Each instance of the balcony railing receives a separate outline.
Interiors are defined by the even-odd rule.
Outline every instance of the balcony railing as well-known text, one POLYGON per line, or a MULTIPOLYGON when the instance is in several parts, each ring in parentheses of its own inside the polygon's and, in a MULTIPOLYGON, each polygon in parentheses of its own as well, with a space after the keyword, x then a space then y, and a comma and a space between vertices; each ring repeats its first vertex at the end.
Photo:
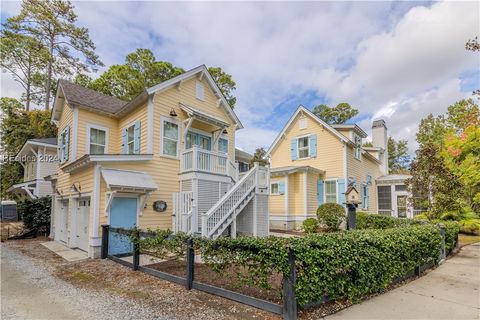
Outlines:
POLYGON ((181 173, 192 172, 203 172, 216 174, 230 176, 234 181, 238 181, 238 171, 237 164, 229 159, 228 154, 200 149, 195 145, 191 148, 182 152, 181 157, 181 173))

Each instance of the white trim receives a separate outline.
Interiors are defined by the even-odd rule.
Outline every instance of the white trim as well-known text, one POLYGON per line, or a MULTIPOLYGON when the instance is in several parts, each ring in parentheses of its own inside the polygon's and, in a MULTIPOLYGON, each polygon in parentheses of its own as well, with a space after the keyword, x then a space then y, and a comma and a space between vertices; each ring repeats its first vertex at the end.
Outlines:
POLYGON ((96 129, 98 130, 105 131, 105 139, 104 154, 108 154, 109 138, 109 128, 104 126, 92 123, 87 123, 86 129, 87 129, 87 135, 86 141, 85 154, 90 154, 90 145, 91 129, 96 129))
MULTIPOLYGON (((128 129, 132 127, 134 128, 133 132, 136 132, 135 131, 135 123, 138 121, 142 121, 138 118, 130 122, 125 126, 122 129, 121 127, 120 135, 120 139, 121 139, 120 143, 120 147, 122 148, 121 152, 123 153, 124 149, 123 142, 123 131, 126 130, 127 132, 127 148, 126 146, 127 153, 124 154, 129 155, 136 154, 134 153, 129 153, 128 142, 128 129)), ((132 141, 134 145, 134 150, 135 148, 135 134, 133 133, 133 139, 132 141)), ((140 149, 141 147, 141 131, 140 133, 140 149)))
MULTIPOLYGON (((302 160, 309 159, 311 158, 310 151, 310 138, 309 140, 310 134, 305 134, 307 135, 303 135, 295 137, 297 145, 297 159, 295 160, 302 160), (300 157, 300 151, 299 140, 304 138, 307 138, 307 146, 308 156, 304 157, 300 157)), ((305 147, 302 147, 302 149, 305 149, 305 147)))
POLYGON ((154 126, 154 95, 152 94, 153 95, 149 95, 148 99, 147 110, 147 153, 153 153, 153 140, 154 132, 153 134, 154 126))
MULTIPOLYGON (((338 203, 338 178, 328 178, 323 180, 324 182, 324 199, 323 203, 327 203, 326 198, 327 194, 326 193, 326 182, 334 181, 336 182, 335 185, 336 190, 335 191, 335 203, 338 203)), ((347 183, 346 180, 345 183, 347 183)))
POLYGON ((285 193, 284 206, 285 214, 288 215, 289 215, 289 174, 287 173, 286 172, 284 180, 285 182, 285 193))
POLYGON ((269 195, 277 196, 281 195, 285 195, 283 194, 281 194, 279 190, 279 183, 282 181, 278 180, 271 180, 269 184, 270 188, 270 192, 269 195), (274 184, 277 184, 277 187, 278 193, 272 193, 272 187, 270 187, 274 184))
POLYGON ((307 185, 308 173, 306 170, 304 173, 304 213, 306 217, 308 213, 307 200, 307 185))
POLYGON ((181 145, 181 141, 182 125, 180 121, 176 119, 170 118, 172 117, 161 116, 160 119, 160 156, 179 160, 181 145), (167 155, 163 153, 164 128, 164 122, 169 122, 177 125, 178 129, 177 134, 177 141, 176 156, 168 155, 167 155))
POLYGON ((284 135, 287 130, 293 123, 299 113, 302 112, 310 117, 320 125, 324 127, 340 140, 346 143, 350 142, 348 139, 328 124, 316 116, 310 111, 302 105, 300 105, 291 117, 280 133, 279 133, 267 152, 267 155, 270 155, 276 147, 284 135))
POLYGON ((227 113, 232 119, 236 124, 236 129, 242 129, 243 127, 242 123, 232 109, 206 67, 205 65, 201 65, 182 74, 152 87, 146 89, 147 94, 151 94, 163 91, 167 89, 171 86, 183 80, 186 80, 192 77, 201 72, 205 72, 205 79, 210 86, 214 93, 217 98, 221 99, 224 108, 227 113))
POLYGON ((72 150, 71 159, 68 160, 75 161, 77 157, 77 142, 78 128, 79 110, 77 107, 73 107, 73 115, 72 132, 70 137, 69 138, 72 142, 72 150))
POLYGON ((99 237, 99 220, 100 198, 101 174, 101 166, 97 163, 94 168, 93 196, 91 199, 91 206, 92 228, 89 232, 91 237, 99 237))

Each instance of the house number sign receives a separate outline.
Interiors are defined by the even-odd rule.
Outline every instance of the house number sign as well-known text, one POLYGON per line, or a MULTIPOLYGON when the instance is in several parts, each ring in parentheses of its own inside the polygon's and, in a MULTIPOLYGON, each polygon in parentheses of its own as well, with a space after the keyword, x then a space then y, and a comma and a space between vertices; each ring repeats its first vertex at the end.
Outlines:
POLYGON ((158 201, 153 202, 153 207, 154 211, 160 212, 164 212, 167 208, 167 204, 166 202, 162 200, 158 200, 158 201))

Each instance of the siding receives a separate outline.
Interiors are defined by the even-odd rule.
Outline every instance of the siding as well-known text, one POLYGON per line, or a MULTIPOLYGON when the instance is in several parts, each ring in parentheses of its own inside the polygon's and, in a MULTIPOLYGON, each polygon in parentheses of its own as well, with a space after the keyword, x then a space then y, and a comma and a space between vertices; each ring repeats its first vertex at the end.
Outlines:
POLYGON ((70 130, 69 149, 69 160, 66 162, 62 164, 62 166, 72 161, 71 154, 72 156, 73 135, 72 131, 73 127, 73 110, 65 101, 63 110, 60 118, 58 124, 58 135, 60 135, 67 126, 70 126, 70 130))
MULTIPOLYGON (((270 195, 268 200, 269 204, 270 214, 275 215, 285 215, 285 195, 270 195)), ((270 183, 279 182, 285 182, 285 178, 280 178, 274 177, 276 178, 271 178, 270 183)))
POLYGON ((326 129, 322 128, 316 121, 309 116, 299 114, 290 127, 286 130, 285 135, 277 145, 277 147, 271 152, 272 168, 276 168, 286 166, 311 166, 318 169, 326 171, 327 177, 334 177, 343 176, 343 143, 332 133, 326 129), (317 157, 298 160, 291 160, 291 139, 308 134, 317 134, 317 157), (299 118, 307 119, 307 129, 299 129, 299 118))
POLYGON ((310 173, 309 173, 307 177, 307 214, 312 215, 316 214, 316 211, 318 207, 317 187, 317 183, 319 179, 320 178, 318 174, 310 173))
POLYGON ((299 173, 289 174, 289 215, 299 216, 303 216, 305 214, 304 205, 304 173, 303 172, 299 173))
POLYGON ((138 107, 129 113, 119 120, 118 125, 118 133, 116 139, 117 139, 118 153, 121 153, 122 137, 122 133, 121 135, 122 130, 128 126, 133 125, 135 121, 140 120, 141 124, 141 129, 140 154, 147 154, 147 131, 148 133, 147 124, 147 115, 148 117, 147 103, 146 103, 139 107, 138 107))
POLYGON ((42 150, 42 154, 46 157, 42 160, 44 161, 39 161, 39 175, 42 180, 45 176, 47 176, 56 173, 58 168, 58 161, 50 161, 56 158, 57 154, 56 150, 47 150, 44 154, 42 150))
POLYGON ((83 155, 89 153, 89 141, 87 141, 88 134, 87 129, 88 125, 95 125, 108 128, 108 153, 112 154, 116 154, 120 153, 119 140, 119 133, 118 120, 107 116, 82 109, 79 109, 79 115, 77 133, 77 158, 79 158, 83 155))

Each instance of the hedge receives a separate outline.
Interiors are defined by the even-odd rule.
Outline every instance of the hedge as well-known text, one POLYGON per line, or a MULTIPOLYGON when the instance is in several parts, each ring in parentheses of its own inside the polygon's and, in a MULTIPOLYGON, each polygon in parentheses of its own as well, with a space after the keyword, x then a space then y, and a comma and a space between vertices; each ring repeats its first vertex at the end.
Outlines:
POLYGON ((18 202, 17 206, 19 215, 24 224, 27 229, 34 229, 48 233, 50 229, 51 205, 51 197, 48 196, 34 199, 26 198, 23 200, 18 202))
MULTIPOLYGON (((219 238, 215 240, 193 237, 194 247, 208 266, 223 276, 235 277, 243 284, 254 286, 269 290, 278 290, 279 296, 282 291, 272 287, 270 281, 273 274, 289 274, 288 251, 293 250, 295 256, 297 271, 296 293, 299 304, 304 304, 320 300, 326 296, 332 299, 346 298, 356 301, 366 294, 375 292, 388 286, 394 279, 405 275, 417 266, 437 259, 441 243, 441 237, 436 226, 431 224, 402 228, 379 230, 362 230, 344 231, 326 234, 314 234, 299 238, 279 238, 275 237, 257 238, 253 237, 219 238), (232 266, 237 273, 232 275, 232 266)), ((163 254, 177 246, 177 254, 184 254, 184 246, 179 250, 178 241, 185 243, 188 236, 182 233, 172 234, 164 231, 159 233, 156 238, 143 240, 133 239, 140 242, 141 251, 163 254)))
POLYGON ((414 225, 415 224, 419 224, 419 222, 415 220, 411 219, 403 218, 399 218, 377 214, 371 214, 363 212, 356 212, 356 229, 383 229, 414 225))
POLYGON ((442 225, 445 229, 445 248, 447 253, 451 252, 453 249, 456 243, 457 238, 460 231, 460 224, 456 221, 449 221, 435 220, 430 222, 442 225))

